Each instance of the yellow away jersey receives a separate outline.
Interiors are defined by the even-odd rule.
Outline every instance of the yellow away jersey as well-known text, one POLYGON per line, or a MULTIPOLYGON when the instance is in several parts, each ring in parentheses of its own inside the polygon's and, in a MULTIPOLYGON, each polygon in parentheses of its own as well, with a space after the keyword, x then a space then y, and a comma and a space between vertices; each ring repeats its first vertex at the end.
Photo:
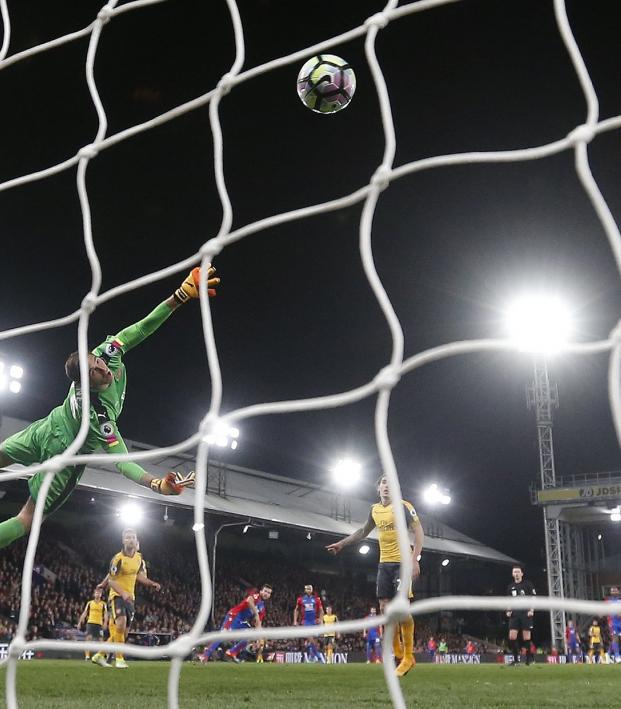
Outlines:
MULTIPOLYGON (((144 561, 140 552, 135 552, 133 556, 127 556, 121 551, 114 556, 111 562, 109 574, 111 579, 115 581, 124 591, 130 594, 132 598, 135 598, 135 590, 136 578, 139 573, 146 574, 146 567, 144 561)), ((109 600, 120 595, 110 586, 109 600)))
POLYGON ((98 601, 94 600, 90 600, 87 605, 88 610, 87 623, 90 624, 97 624, 103 626, 104 616, 105 602, 102 600, 98 601))
MULTIPOLYGON (((323 623, 326 625, 331 625, 337 622, 338 620, 337 616, 333 614, 324 614, 323 619, 323 623)), ((324 637, 335 637, 335 632, 333 631, 324 633, 324 637)))
POLYGON ((597 644, 601 644, 601 628, 598 626, 591 626, 589 629, 589 634, 590 640, 592 645, 597 644))
MULTIPOLYGON (((370 515, 374 523, 378 530, 378 534, 380 550, 380 563, 385 562, 400 562, 401 558, 398 543, 398 539, 392 503, 386 506, 381 503, 377 503, 372 506, 370 515)), ((408 501, 403 500, 401 501, 406 513, 406 521, 408 529, 412 530, 421 523, 414 508, 408 501)))

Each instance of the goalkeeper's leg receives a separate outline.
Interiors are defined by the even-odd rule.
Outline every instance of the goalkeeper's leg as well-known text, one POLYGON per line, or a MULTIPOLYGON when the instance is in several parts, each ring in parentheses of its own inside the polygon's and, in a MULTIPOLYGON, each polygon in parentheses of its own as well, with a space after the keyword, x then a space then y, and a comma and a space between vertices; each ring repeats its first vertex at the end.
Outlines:
MULTIPOLYGON (((34 513, 34 505, 33 501, 30 497, 18 515, 0 523, 0 548, 4 548, 23 536, 29 531, 34 513)), ((7 467, 17 462, 10 458, 4 450, 0 449, 0 467, 7 467)))
POLYGON ((26 503, 20 511, 17 516, 11 518, 0 523, 0 548, 5 548, 26 534, 30 531, 35 506, 33 501, 30 497, 26 503))
MULTIPOLYGON (((0 523, 0 548, 4 548, 28 533, 31 527, 39 491, 46 475, 41 471, 32 476, 28 483, 30 497, 20 511, 18 515, 0 523)), ((86 466, 77 466, 63 469, 55 474, 46 498, 44 508, 44 520, 66 502, 66 501, 77 484, 86 466)), ((28 464, 35 461, 27 459, 23 456, 17 461, 7 455, 5 451, 0 449, 0 468, 17 462, 28 464)), ((10 442, 8 438, 3 444, 3 446, 10 442)), ((17 438, 19 434, 15 434, 12 438, 17 438)))

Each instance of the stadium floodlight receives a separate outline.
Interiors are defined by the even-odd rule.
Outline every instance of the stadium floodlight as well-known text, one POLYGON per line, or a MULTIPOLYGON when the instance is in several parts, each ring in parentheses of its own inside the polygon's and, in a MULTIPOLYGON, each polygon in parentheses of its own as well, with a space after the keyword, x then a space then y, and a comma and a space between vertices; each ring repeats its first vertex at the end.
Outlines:
POLYGON ((426 488, 423 493, 423 500, 430 505, 439 505, 437 504, 447 505, 451 503, 451 497, 447 490, 442 490, 435 482, 426 488))
POLYGON ((6 361, 0 358, 0 392, 7 390, 13 394, 19 394, 22 389, 22 380, 24 373, 24 369, 20 365, 14 364, 8 365, 6 361))
POLYGON ((446 558, 444 559, 443 559, 441 563, 442 567, 447 567, 450 563, 450 559, 446 558))
POLYGON ((360 481, 362 467, 360 463, 350 458, 338 459, 332 469, 333 480, 341 487, 350 487, 360 481))
POLYGON ((616 522, 621 522, 621 507, 619 506, 618 506, 612 510, 611 511, 610 517, 611 521, 616 522))
POLYGON ((203 530, 205 525, 202 523, 196 523, 192 526, 192 530, 195 532, 201 531, 203 530))
POLYGON ((551 354, 562 349, 567 342, 572 331, 572 321, 570 312, 567 306, 556 296, 543 293, 538 293, 521 296, 512 302, 505 311, 506 328, 510 338, 523 351, 547 354, 551 354))
POLYGON ((312 539, 312 535, 310 531, 309 531, 306 536, 306 539, 309 541, 313 540, 312 539))
POLYGON ((598 533, 597 538, 598 541, 601 541, 603 537, 604 536, 600 533, 598 533))
POLYGON ((131 502, 128 502, 119 508, 118 515, 123 524, 132 525, 139 524, 143 517, 144 513, 143 508, 136 504, 131 502))
POLYGON ((370 550, 370 546, 368 544, 364 544, 359 547, 358 552, 363 555, 364 555, 368 554, 370 550))
POLYGON ((218 420, 212 425, 209 433, 205 436, 203 440, 211 445, 215 445, 224 448, 229 447, 233 450, 237 449, 239 442, 238 440, 240 433, 239 429, 228 425, 225 420, 218 420))
POLYGON ((250 528, 252 526, 249 524, 247 524, 243 527, 242 534, 246 534, 250 528))

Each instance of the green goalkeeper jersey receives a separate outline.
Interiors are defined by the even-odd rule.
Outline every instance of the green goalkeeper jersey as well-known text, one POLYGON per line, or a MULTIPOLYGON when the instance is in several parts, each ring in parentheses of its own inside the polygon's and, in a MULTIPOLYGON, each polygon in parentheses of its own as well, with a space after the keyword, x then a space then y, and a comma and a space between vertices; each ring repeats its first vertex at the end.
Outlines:
MULTIPOLYGON (((155 331, 173 312, 166 303, 161 303, 150 314, 140 321, 122 330, 115 335, 109 337, 91 352, 105 361, 114 376, 109 387, 102 391, 90 391, 91 402, 88 434, 80 452, 89 453, 99 448, 111 453, 127 453, 127 448, 118 430, 117 421, 122 411, 125 397, 127 377, 125 365, 122 360, 123 355, 135 347, 155 331)), ((82 413, 82 390, 76 383, 72 383, 67 397, 61 406, 55 408, 47 417, 49 425, 55 435, 68 445, 74 440, 79 430, 82 413)), ((135 479, 143 473, 143 469, 131 462, 117 464, 117 468, 126 476, 135 479)))
MULTIPOLYGON (((127 448, 118 430, 117 420, 123 408, 126 385, 126 371, 122 359, 123 355, 153 333, 173 312, 166 303, 162 303, 141 321, 124 329, 116 335, 108 337, 106 341, 93 350, 93 354, 105 360, 113 375, 112 383, 105 391, 90 393, 89 430, 80 453, 89 453, 101 447, 108 453, 127 453, 127 448)), ((57 407, 45 418, 34 422, 24 430, 14 434, 1 443, 0 448, 12 461, 26 466, 45 461, 62 454, 75 439, 80 427, 83 399, 81 389, 75 383, 70 386, 69 394, 61 406, 57 407)), ((46 497, 44 512, 49 515, 64 503, 81 478, 85 468, 84 464, 76 466, 69 466, 55 474, 46 497)), ((116 463, 117 468, 125 477, 140 483, 146 471, 135 463, 129 461, 116 463)), ((44 472, 38 472, 31 477, 28 484, 32 499, 36 501, 45 477, 44 472)))

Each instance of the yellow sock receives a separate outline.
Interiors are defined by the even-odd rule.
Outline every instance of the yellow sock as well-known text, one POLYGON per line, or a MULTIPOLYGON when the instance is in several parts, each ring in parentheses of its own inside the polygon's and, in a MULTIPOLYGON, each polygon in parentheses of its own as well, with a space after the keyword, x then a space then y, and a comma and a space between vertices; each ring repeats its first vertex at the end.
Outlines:
POLYGON ((403 638, 404 650, 404 657, 414 662, 414 620, 410 615, 406 620, 401 623, 400 626, 403 638))
MULTIPOLYGON (((115 625, 113 635, 113 642, 119 643, 123 643, 125 639, 125 635, 123 630, 119 630, 115 625)), ((116 660, 124 660, 124 657, 122 653, 118 652, 115 655, 116 660)))
POLYGON ((396 658, 401 659, 404 655, 404 649, 401 636, 401 632, 400 625, 396 624, 394 629, 393 644, 393 652, 396 658))
POLYGON ((330 646, 328 646, 327 651, 327 664, 331 664, 332 663, 333 653, 333 648, 330 646))

